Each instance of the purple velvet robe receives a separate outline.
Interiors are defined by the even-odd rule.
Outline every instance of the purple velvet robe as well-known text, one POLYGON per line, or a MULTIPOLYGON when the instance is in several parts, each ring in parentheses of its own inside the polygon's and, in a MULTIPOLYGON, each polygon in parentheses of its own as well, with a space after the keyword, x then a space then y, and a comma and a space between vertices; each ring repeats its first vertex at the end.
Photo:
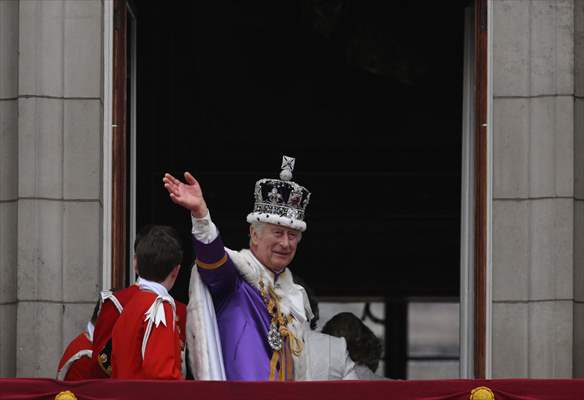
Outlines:
POLYGON ((269 367, 272 351, 267 341, 267 336, 270 318, 259 290, 248 283, 242 278, 232 261, 226 253, 220 236, 210 243, 205 244, 194 239, 194 245, 198 268, 202 280, 208 287, 214 302, 222 348, 226 376, 227 380, 269 380, 269 367))

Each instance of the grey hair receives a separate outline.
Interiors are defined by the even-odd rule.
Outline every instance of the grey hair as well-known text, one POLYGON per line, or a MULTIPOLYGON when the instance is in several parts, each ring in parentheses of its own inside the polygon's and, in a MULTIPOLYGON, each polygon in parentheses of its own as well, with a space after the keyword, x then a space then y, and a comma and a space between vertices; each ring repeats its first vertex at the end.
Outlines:
MULTIPOLYGON (((265 228, 269 223, 258 221, 254 221, 250 223, 251 228, 255 231, 257 231, 259 235, 263 234, 265 228)), ((300 242, 302 238, 302 232, 297 230, 298 238, 297 242, 300 242)), ((250 236, 249 245, 251 249, 252 240, 251 237, 251 229, 250 231, 250 236)), ((281 226, 285 228, 292 229, 285 226, 281 226)))
MULTIPOLYGON (((250 227, 255 231, 256 231, 261 235, 265 229, 266 223, 258 221, 254 221, 250 223, 250 227)), ((249 246, 251 249, 252 245, 252 241, 251 232, 252 231, 250 228, 250 232, 249 237, 250 237, 249 242, 249 246)))
POLYGON ((257 221, 255 221, 250 224, 253 229, 261 233, 267 224, 268 223, 257 221))

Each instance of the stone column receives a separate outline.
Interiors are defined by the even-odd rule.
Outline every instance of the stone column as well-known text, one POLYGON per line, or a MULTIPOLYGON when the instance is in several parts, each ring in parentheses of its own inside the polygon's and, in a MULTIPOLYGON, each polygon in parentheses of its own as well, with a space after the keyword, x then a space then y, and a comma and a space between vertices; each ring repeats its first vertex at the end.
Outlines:
POLYGON ((574 61, 574 8, 572 0, 498 0, 493 2, 493 217, 492 235, 493 239, 493 346, 492 351, 493 377, 571 377, 573 356, 574 261, 574 61))
POLYGON ((73 337, 80 333, 89 319, 98 294, 101 260, 101 226, 102 88, 102 35, 103 5, 101 0, 67 1, 22 0, 19 5, 18 122, 18 231, 17 356, 17 376, 55 376, 57 364, 63 349, 73 337))
POLYGON ((0 328, 0 373, 0 377, 14 377, 16 369, 16 328, 17 240, 18 154, 18 109, 17 105, 18 87, 18 44, 19 22, 19 3, 15 1, 0 1, 0 328))
POLYGON ((574 377, 584 378, 584 0, 575 0, 574 8, 575 12, 574 46, 575 60, 575 83, 574 152, 575 156, 574 163, 574 211, 575 215, 574 222, 574 298, 575 302, 574 307, 574 377))

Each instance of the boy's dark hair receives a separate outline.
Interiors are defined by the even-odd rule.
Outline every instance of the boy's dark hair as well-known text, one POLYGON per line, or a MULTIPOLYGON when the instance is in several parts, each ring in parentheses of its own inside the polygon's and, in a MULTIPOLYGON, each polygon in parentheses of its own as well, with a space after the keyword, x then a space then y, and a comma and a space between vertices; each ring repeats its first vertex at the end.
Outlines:
POLYGON ((344 337, 347 342, 347 347, 351 358, 355 363, 365 365, 374 372, 377 370, 382 352, 381 342, 369 328, 357 317, 353 314, 348 312, 344 312, 335 315, 323 326, 322 333, 338 337, 344 337))
POLYGON ((154 225, 137 241, 136 252, 137 261, 141 277, 148 280, 156 282, 163 282, 175 266, 181 262, 183 255, 179 237, 176 231, 171 227, 154 225))
MULTIPOLYGON (((148 225, 143 226, 140 230, 136 232, 136 236, 135 237, 133 246, 134 252, 135 255, 136 253, 137 247, 139 242, 155 225, 151 224, 146 224, 148 225)), ((135 272, 139 275, 140 275, 139 266, 136 262, 136 270, 135 272)))
POLYGON ((134 242, 134 252, 136 252, 139 241, 156 225, 150 224, 148 224, 143 226, 140 230, 136 232, 136 234, 134 242))

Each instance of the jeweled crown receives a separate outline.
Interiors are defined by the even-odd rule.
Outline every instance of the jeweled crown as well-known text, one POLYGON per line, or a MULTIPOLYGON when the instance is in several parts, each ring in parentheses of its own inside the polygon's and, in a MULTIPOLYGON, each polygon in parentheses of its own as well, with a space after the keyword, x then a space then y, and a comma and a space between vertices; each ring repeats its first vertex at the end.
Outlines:
POLYGON ((267 178, 258 180, 255 185, 254 198, 255 202, 253 212, 247 215, 247 220, 249 223, 256 222, 265 222, 284 226, 301 231, 305 231, 307 226, 304 220, 307 206, 310 198, 310 192, 304 187, 292 181, 292 172, 294 168, 295 159, 291 157, 283 156, 283 158, 280 175, 280 179, 273 179, 267 178))

